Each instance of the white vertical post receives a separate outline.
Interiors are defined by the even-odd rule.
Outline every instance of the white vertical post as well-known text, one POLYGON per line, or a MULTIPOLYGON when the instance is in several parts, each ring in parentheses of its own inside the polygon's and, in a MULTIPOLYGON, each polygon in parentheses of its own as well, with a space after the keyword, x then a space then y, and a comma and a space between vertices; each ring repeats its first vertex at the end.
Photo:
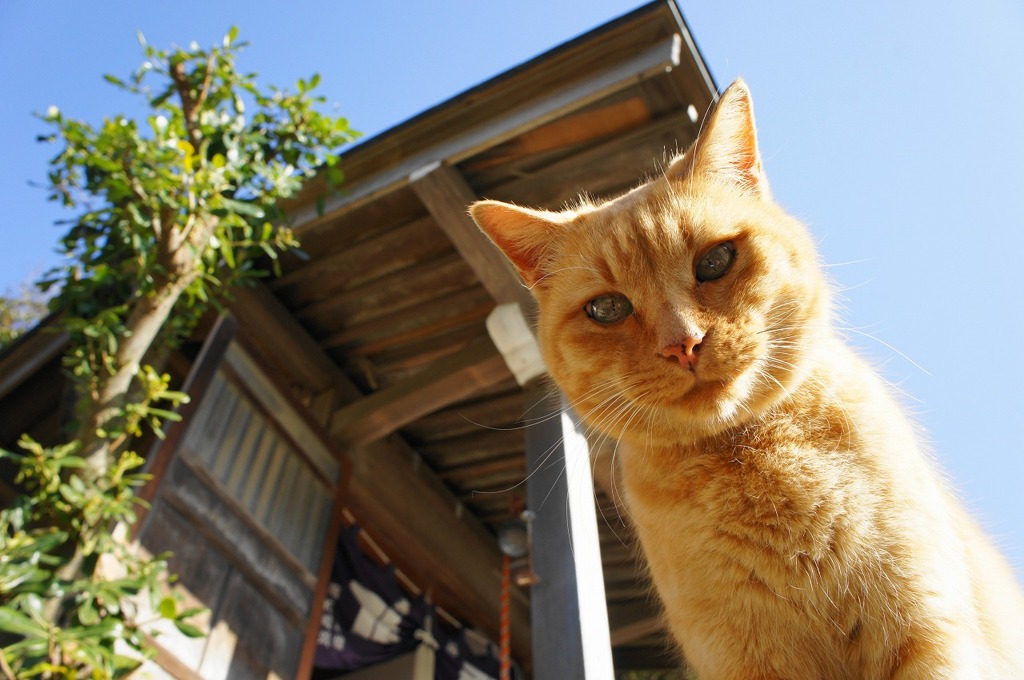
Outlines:
POLYGON ((585 676, 588 680, 613 679, 613 666, 605 590, 588 444, 581 430, 581 425, 562 398, 561 426, 563 437, 569 514, 580 618, 585 676))
POLYGON ((610 680, 614 677, 601 558, 587 444, 578 422, 560 403, 543 400, 544 389, 527 390, 528 417, 535 422, 526 428, 528 508, 536 514, 533 524, 533 548, 534 568, 541 580, 531 588, 531 610, 534 658, 534 677, 538 680, 610 680), (538 408, 542 400, 545 408, 538 408))

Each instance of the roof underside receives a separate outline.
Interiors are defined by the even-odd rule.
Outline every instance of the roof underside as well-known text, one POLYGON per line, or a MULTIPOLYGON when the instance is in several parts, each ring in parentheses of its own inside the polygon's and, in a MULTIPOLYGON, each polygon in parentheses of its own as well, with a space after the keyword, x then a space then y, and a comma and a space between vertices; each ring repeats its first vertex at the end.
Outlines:
MULTIPOLYGON (((341 194, 328 199, 322 217, 307 203, 296 212, 304 222, 298 232, 309 261, 291 259, 269 288, 362 394, 398 392, 441 364, 481 346, 483 356, 497 356, 483 323, 497 302, 523 300, 522 294, 481 279, 487 267, 464 242, 466 202, 480 196, 554 210, 584 194, 597 198, 617 195, 660 170, 668 156, 689 146, 715 95, 714 86, 673 3, 655 2, 449 101, 354 149, 341 162, 348 179, 341 194)), ((397 418, 398 434, 471 517, 492 531, 511 514, 514 495, 524 495, 524 394, 507 370, 500 368, 459 397, 425 390, 430 406, 411 423, 397 418)), ((623 660, 639 648, 651 655, 664 646, 635 557, 631 533, 612 495, 613 475, 607 467, 597 480, 603 561, 613 640, 623 660)), ((352 419, 336 412, 331 431, 338 436, 352 419)))

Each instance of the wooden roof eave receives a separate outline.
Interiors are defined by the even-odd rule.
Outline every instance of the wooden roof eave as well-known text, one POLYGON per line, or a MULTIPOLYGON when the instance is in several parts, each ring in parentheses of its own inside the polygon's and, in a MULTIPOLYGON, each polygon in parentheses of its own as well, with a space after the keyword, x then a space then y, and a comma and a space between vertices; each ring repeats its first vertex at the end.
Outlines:
POLYGON ((62 330, 57 323, 58 315, 51 314, 0 354, 0 401, 6 397, 45 365, 63 352, 69 340, 67 332, 62 330))
POLYGON ((716 99, 715 86, 674 0, 657 0, 624 17, 539 56, 358 145, 341 156, 347 180, 341 191, 327 198, 318 209, 313 200, 323 189, 312 185, 295 200, 289 210, 300 235, 359 205, 408 185, 412 176, 423 167, 438 163, 455 164, 533 128, 577 110, 653 76, 670 72, 681 95, 702 113, 716 99))

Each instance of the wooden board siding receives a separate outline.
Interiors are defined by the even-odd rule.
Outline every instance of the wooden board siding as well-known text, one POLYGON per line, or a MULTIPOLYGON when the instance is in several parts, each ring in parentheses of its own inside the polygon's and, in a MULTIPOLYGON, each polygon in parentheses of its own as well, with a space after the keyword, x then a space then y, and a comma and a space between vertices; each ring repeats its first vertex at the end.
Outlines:
MULTIPOLYGON (((338 525, 343 466, 340 456, 301 405, 279 387, 236 342, 216 352, 203 352, 188 383, 197 393, 189 414, 157 457, 161 471, 149 494, 153 504, 138 533, 143 550, 155 554, 171 549, 176 555, 171 567, 180 576, 180 588, 189 602, 210 608, 210 615, 199 622, 209 637, 201 647, 171 629, 159 638, 165 667, 180 666, 202 678, 295 678, 301 661, 308 672, 311 651, 310 622, 317 617, 329 562, 324 559, 338 525)), ((221 344, 223 333, 213 332, 213 344, 221 344)))

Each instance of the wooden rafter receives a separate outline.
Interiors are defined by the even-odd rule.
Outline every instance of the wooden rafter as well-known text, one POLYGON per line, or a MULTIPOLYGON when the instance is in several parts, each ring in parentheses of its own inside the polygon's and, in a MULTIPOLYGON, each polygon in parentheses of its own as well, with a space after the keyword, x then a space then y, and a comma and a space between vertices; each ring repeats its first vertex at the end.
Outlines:
POLYGON ((604 137, 621 136, 634 129, 647 124, 651 119, 651 111, 642 97, 632 97, 625 100, 570 115, 525 133, 516 138, 496 147, 470 163, 468 167, 473 170, 483 170, 514 162, 522 158, 593 141, 604 137))

